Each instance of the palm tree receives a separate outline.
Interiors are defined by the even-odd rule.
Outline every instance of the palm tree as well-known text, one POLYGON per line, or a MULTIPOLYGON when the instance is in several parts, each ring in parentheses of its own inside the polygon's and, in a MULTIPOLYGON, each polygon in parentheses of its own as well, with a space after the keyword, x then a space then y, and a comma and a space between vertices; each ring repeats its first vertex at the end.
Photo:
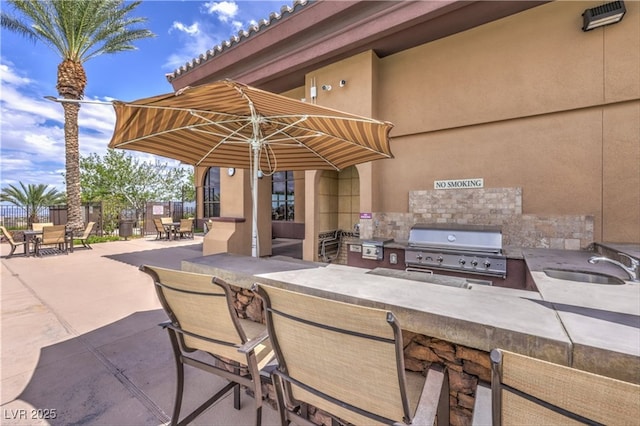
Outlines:
POLYGON ((26 186, 20 181, 20 188, 13 185, 9 185, 1 190, 0 195, 0 201, 8 202, 17 206, 25 209, 27 214, 27 224, 30 228, 32 223, 36 222, 38 217, 38 211, 43 207, 65 203, 65 194, 59 192, 54 188, 50 188, 45 184, 30 184, 26 186))
POLYGON ((7 3, 13 6, 13 15, 4 11, 0 14, 2 27, 25 36, 35 41, 41 41, 61 56, 62 61, 58 66, 56 89, 60 97, 68 101, 62 101, 64 112, 65 155, 66 169, 65 173, 68 210, 68 226, 74 230, 82 230, 80 173, 79 162, 78 117, 80 106, 79 100, 83 99, 87 80, 83 63, 96 56, 135 49, 133 41, 155 36, 148 29, 135 28, 139 24, 146 22, 146 18, 133 18, 128 15, 142 2, 138 1, 127 3, 123 0, 8 0, 7 3))

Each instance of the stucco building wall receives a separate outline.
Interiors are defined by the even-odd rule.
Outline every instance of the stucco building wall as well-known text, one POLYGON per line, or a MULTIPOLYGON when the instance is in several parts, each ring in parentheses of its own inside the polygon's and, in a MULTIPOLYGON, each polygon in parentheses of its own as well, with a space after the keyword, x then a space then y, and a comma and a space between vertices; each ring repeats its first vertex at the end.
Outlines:
MULTIPOLYGON (((620 23, 583 33, 581 13, 598 2, 550 2, 437 40, 381 57, 373 50, 366 50, 305 71, 303 83, 282 93, 297 99, 394 123, 391 145, 395 159, 378 161, 357 166, 357 202, 337 204, 335 187, 329 197, 325 176, 315 170, 296 174, 305 180, 296 185, 296 222, 305 221, 304 259, 315 259, 318 233, 334 227, 351 228, 361 213, 371 213, 375 221, 398 216, 410 221, 409 197, 412 191, 433 190, 435 180, 484 178, 484 188, 519 188, 522 199, 522 214, 538 233, 537 217, 543 225, 553 216, 555 224, 572 224, 580 234, 581 247, 590 234, 594 241, 640 242, 640 2, 626 2, 627 13, 620 23), (322 90, 322 85, 331 85, 331 90, 322 90), (317 89, 313 98, 311 88, 317 89)), ((363 219, 364 238, 391 228, 389 223, 376 224, 363 219)), ((261 227, 269 227, 270 209, 268 201, 260 204, 261 227)), ((231 190, 234 197, 249 190, 248 181, 236 181, 231 190)), ((411 31, 432 31, 429 21, 411 31)), ((233 215, 249 216, 246 204, 233 215)), ((540 241, 561 237, 552 233, 540 236, 540 241)), ((267 178, 260 189, 270 196, 267 178)), ((301 51, 308 56, 317 44, 301 51)), ((349 20, 349 16, 338 14, 332 18, 349 20)), ((309 15, 321 5, 310 5, 309 15)), ((228 191, 225 182, 221 182, 223 194, 228 191)), ((227 53, 241 51, 241 44, 227 53)), ((370 22, 357 30, 368 30, 370 22)), ((564 229, 562 239, 572 229, 564 229)))
POLYGON ((318 88, 318 104, 394 122, 391 147, 396 159, 373 162, 372 200, 361 204, 361 211, 387 212, 408 212, 409 190, 432 189, 436 179, 484 178, 484 187, 522 187, 523 214, 546 215, 590 215, 594 217, 594 239, 600 241, 640 242, 640 93, 640 65, 640 2, 627 3, 627 14, 620 24, 588 32, 580 31, 580 14, 591 2, 554 2, 430 43, 378 60, 373 52, 362 54, 309 73, 306 93, 310 93, 310 79, 318 88), (331 92, 321 91, 322 84, 332 84, 331 92), (335 86, 341 78, 348 82, 342 89, 335 86))

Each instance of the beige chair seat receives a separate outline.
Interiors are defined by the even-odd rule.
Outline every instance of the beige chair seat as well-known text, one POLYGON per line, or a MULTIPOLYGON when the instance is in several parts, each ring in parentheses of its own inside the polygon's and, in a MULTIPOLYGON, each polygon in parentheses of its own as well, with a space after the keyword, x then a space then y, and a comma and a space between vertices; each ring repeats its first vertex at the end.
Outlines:
POLYGON ((92 232, 95 224, 95 222, 89 222, 86 227, 82 235, 78 238, 83 246, 84 247, 89 249, 93 249, 92 248, 88 242, 88 239, 92 232))
POLYGON ((476 392, 476 401, 474 406, 473 423, 478 425, 489 424, 498 425, 529 424, 533 425, 590 424, 637 425, 640 420, 640 385, 626 382, 519 354, 495 348, 491 353, 492 371, 491 389, 485 386, 479 386, 476 392))
POLYGON ((21 246, 24 247, 24 253, 26 256, 26 241, 14 241, 13 236, 4 226, 0 226, 0 229, 4 237, 10 245, 11 246, 11 250, 7 257, 9 257, 13 256, 16 249, 21 246))
POLYGON ((54 225, 52 226, 46 226, 42 228, 42 235, 37 237, 35 241, 35 252, 36 256, 41 257, 43 253, 44 246, 53 246, 54 251, 51 252, 55 254, 61 252, 68 255, 70 242, 67 237, 66 229, 66 225, 54 225))
POLYGON ((187 237, 188 238, 194 238, 193 227, 193 219, 181 219, 179 228, 177 231, 180 235, 181 238, 187 237))
POLYGON ((44 227, 47 227, 55 225, 51 222, 41 222, 39 223, 32 223, 32 229, 33 231, 42 232, 44 227))
POLYGON ((449 417, 449 400, 447 375, 443 368, 435 365, 429 367, 425 375, 407 372, 404 368, 402 333, 396 317, 389 311, 344 303, 294 292, 262 284, 256 284, 255 289, 263 299, 269 333, 279 365, 272 375, 278 399, 278 405, 282 424, 311 424, 305 417, 303 406, 308 405, 318 408, 339 421, 359 425, 386 424, 447 425, 449 417))
POLYGON ((188 424, 208 408, 227 394, 230 390, 234 389, 234 408, 240 409, 240 384, 247 387, 253 392, 257 426, 261 424, 262 402, 263 397, 260 370, 275 358, 264 325, 239 318, 232 302, 232 292, 228 284, 220 279, 205 275, 143 265, 140 269, 152 277, 158 297, 170 320, 162 325, 168 331, 176 362, 177 382, 176 396, 171 424, 188 424), (193 367, 229 380, 228 384, 190 413, 180 419, 184 381, 184 365, 193 367), (204 362, 200 354, 208 354, 214 357, 214 362, 204 362))
POLYGON ((169 238, 169 234, 167 230, 165 228, 160 218, 155 218, 153 219, 155 228, 157 233, 156 238, 156 240, 160 239, 160 240, 166 237, 167 239, 169 238))

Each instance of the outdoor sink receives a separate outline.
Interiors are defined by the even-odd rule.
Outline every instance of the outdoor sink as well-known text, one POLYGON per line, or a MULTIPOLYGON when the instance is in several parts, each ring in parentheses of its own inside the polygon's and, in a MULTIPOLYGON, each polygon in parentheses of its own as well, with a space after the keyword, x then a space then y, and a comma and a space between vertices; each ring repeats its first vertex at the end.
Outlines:
POLYGON ((612 276, 595 272, 570 270, 548 268, 543 270, 548 277, 565 280, 588 283, 599 284, 621 285, 626 283, 622 279, 612 276))

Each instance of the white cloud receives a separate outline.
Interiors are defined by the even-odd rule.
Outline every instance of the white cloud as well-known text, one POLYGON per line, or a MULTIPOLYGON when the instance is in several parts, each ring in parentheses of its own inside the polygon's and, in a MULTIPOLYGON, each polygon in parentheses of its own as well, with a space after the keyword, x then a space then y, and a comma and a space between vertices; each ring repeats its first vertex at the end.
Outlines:
POLYGON ((196 35, 200 33, 199 26, 200 25, 196 22, 189 26, 177 21, 174 21, 173 25, 169 31, 170 34, 173 29, 175 29, 188 35, 192 36, 196 35))
MULTIPOLYGON (((61 191, 65 190, 62 174, 65 168, 64 118, 62 105, 45 99, 37 82, 20 75, 9 62, 2 62, 0 66, 2 75, 0 105, 0 168, 2 172, 1 185, 15 184, 19 182, 36 184, 43 183, 54 186, 61 191)), ((115 112, 110 104, 101 105, 85 103, 81 106, 78 119, 80 153, 83 157, 95 152, 101 156, 105 154, 115 126, 115 112)))
POLYGON ((209 35, 202 32, 196 36, 190 37, 184 43, 180 50, 169 55, 166 61, 163 65, 163 69, 167 71, 172 71, 180 67, 209 50, 219 41, 213 38, 209 35))
POLYGON ((0 80, 9 84, 18 86, 22 86, 30 84, 31 80, 25 77, 19 76, 13 72, 9 65, 2 63, 0 66, 0 80))
POLYGON ((203 5, 208 14, 215 14, 221 22, 227 22, 233 19, 238 13, 239 9, 237 3, 228 1, 224 1, 220 2, 208 2, 203 5))
POLYGON ((235 20, 231 23, 233 30, 234 28, 234 33, 236 33, 243 29, 244 29, 245 25, 240 21, 235 20))

